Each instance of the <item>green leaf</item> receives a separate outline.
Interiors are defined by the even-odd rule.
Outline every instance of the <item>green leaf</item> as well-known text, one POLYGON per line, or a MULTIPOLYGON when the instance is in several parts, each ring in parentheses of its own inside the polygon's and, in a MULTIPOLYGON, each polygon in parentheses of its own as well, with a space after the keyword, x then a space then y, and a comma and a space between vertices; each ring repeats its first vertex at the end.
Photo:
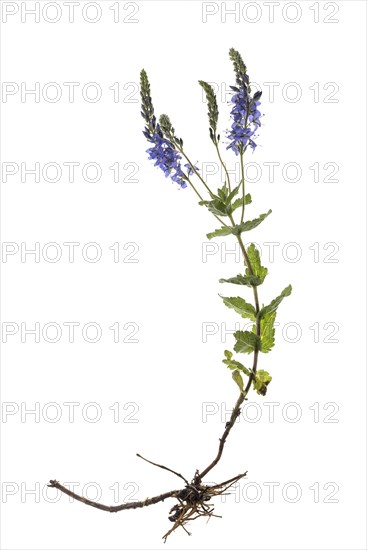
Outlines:
POLYGON ((221 296, 225 305, 230 308, 234 309, 238 313, 240 314, 242 318, 247 318, 255 321, 256 317, 256 312, 254 306, 251 304, 246 302, 243 298, 239 297, 225 297, 221 296))
POLYGON ((248 287, 261 285, 262 281, 259 276, 253 275, 249 275, 245 276, 241 274, 238 274, 237 276, 229 278, 230 279, 223 279, 223 278, 218 281, 221 283, 229 283, 248 286, 248 287))
POLYGON ((215 199, 211 201, 201 201, 200 200, 199 205, 203 205, 207 207, 210 212, 218 216, 228 216, 227 207, 225 203, 218 199, 215 199))
MULTIPOLYGON (((236 210, 237 208, 241 207, 243 203, 243 199, 241 198, 239 198, 235 200, 232 205, 232 212, 236 210)), ((246 194, 245 197, 245 205, 247 205, 251 203, 252 201, 251 195, 250 194, 246 194)))
POLYGON ((231 228, 231 233, 235 235, 239 235, 244 232, 249 231, 253 229, 259 225, 272 211, 273 210, 270 210, 266 213, 261 215, 257 218, 253 220, 249 220, 240 224, 236 224, 235 226, 231 228))
MULTIPOLYGON (((261 265, 259 250, 258 251, 253 243, 247 249, 248 256, 252 269, 253 275, 259 278, 261 282, 258 284, 262 284, 269 270, 261 265)), ((246 276, 251 276, 248 267, 246 271, 246 276)))
POLYGON ((218 197, 218 198, 227 204, 228 196, 228 189, 226 184, 225 183, 222 187, 217 189, 218 197))
POLYGON ((238 208, 242 206, 243 202, 242 198, 239 198, 235 200, 232 205, 232 210, 234 211, 238 208))
POLYGON ((238 370, 244 373, 245 375, 250 376, 250 371, 241 363, 236 360, 232 359, 233 355, 231 351, 225 350, 224 354, 225 354, 226 359, 223 359, 222 362, 227 365, 228 368, 232 370, 238 370))
MULTIPOLYGON (((232 203, 231 202, 236 195, 237 195, 241 184, 240 184, 236 187, 229 193, 228 198, 228 203, 232 203)), ((242 202, 242 199, 238 199, 236 200, 241 200, 242 202)))
POLYGON ((272 378, 269 374, 269 373, 263 370, 260 370, 256 372, 255 380, 254 378, 253 382, 254 388, 257 392, 260 396, 261 395, 265 396, 267 391, 267 387, 270 382, 272 378))
POLYGON ((206 235, 209 240, 210 240, 214 237, 219 237, 226 236, 232 234, 232 228, 230 227, 224 227, 224 226, 220 228, 215 230, 214 232, 209 233, 206 235))
POLYGON ((236 342, 234 346, 234 350, 239 353, 251 353, 258 348, 259 344, 259 340, 257 336, 254 332, 246 331, 235 331, 234 335, 236 342))
POLYGON ((289 296, 291 294, 292 290, 292 286, 288 285, 281 293, 278 297, 273 300, 270 304, 262 308, 260 312, 260 318, 262 318, 266 315, 275 311, 276 311, 279 305, 285 297, 289 296))
POLYGON ((241 374, 238 370, 234 370, 232 373, 232 377, 242 392, 244 388, 244 383, 241 374))
POLYGON ((276 316, 276 311, 267 314, 261 319, 260 324, 260 333, 261 345, 260 349, 263 353, 267 353, 271 350, 274 345, 275 341, 275 331, 274 324, 276 316))
POLYGON ((261 215, 257 218, 253 220, 249 220, 240 224, 238 224, 233 227, 222 227, 219 229, 217 229, 213 232, 207 234, 207 238, 210 240, 214 237, 226 236, 232 234, 238 236, 242 233, 253 229, 259 225, 272 211, 271 209, 266 213, 261 215))
POLYGON ((240 233, 251 230, 258 226, 264 219, 272 213, 272 212, 271 208, 267 213, 262 214, 257 218, 253 220, 249 220, 245 222, 242 222, 238 227, 240 231, 240 233))

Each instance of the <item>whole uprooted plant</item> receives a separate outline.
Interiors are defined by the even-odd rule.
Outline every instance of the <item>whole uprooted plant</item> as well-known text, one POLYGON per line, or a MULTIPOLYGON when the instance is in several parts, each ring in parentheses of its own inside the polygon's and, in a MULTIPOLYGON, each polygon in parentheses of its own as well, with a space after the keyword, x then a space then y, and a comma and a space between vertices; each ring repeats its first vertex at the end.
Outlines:
POLYGON ((130 502, 115 506, 107 506, 80 496, 69 490, 54 479, 49 485, 86 504, 101 510, 112 512, 145 507, 172 498, 177 501, 170 510, 169 520, 174 524, 164 535, 164 541, 176 528, 181 527, 187 532, 186 525, 195 518, 216 516, 212 502, 213 498, 224 493, 232 485, 247 475, 247 471, 223 482, 213 485, 205 484, 204 479, 221 459, 225 443, 241 411, 241 407, 252 387, 260 395, 264 396, 272 378, 267 371, 258 369, 259 353, 267 353, 274 347, 274 324, 278 307, 284 298, 291 294, 292 286, 288 286, 266 306, 260 306, 258 290, 267 276, 269 270, 261 264, 259 251, 253 242, 246 248, 242 239, 242 234, 255 228, 269 216, 271 210, 245 222, 245 209, 252 201, 251 195, 245 192, 244 156, 248 148, 255 150, 256 132, 261 125, 259 108, 261 95, 260 90, 252 94, 247 69, 239 52, 232 48, 228 53, 233 63, 236 81, 232 89, 231 128, 226 134, 227 149, 233 151, 240 161, 241 177, 238 185, 233 185, 220 151, 220 136, 218 132, 218 105, 213 87, 205 81, 199 81, 207 100, 209 124, 209 133, 225 175, 225 182, 216 192, 212 191, 200 173, 198 166, 191 161, 184 149, 183 140, 177 136, 168 116, 164 114, 157 119, 155 115, 148 78, 145 70, 141 70, 141 113, 145 121, 144 135, 151 145, 147 151, 151 160, 174 182, 181 188, 191 187, 200 200, 199 204, 205 207, 220 223, 220 227, 207 234, 208 239, 234 235, 242 252, 244 268, 242 272, 227 279, 220 279, 221 283, 235 284, 241 294, 253 293, 253 304, 241 296, 221 297, 225 305, 233 310, 250 324, 249 330, 235 330, 233 351, 225 350, 223 362, 232 372, 232 376, 240 392, 230 418, 219 441, 219 447, 215 457, 209 465, 195 473, 190 481, 182 475, 167 467, 137 456, 158 467, 173 473, 185 483, 183 487, 137 502, 130 502), (246 366, 234 356, 233 352, 252 356, 252 366, 246 366), (198 190, 193 181, 194 177, 204 189, 205 198, 198 190))

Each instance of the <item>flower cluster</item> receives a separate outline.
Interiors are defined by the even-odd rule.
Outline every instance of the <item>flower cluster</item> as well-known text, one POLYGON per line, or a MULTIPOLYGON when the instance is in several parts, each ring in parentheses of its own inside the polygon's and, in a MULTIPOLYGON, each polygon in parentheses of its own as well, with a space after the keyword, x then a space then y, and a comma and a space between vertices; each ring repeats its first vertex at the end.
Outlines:
POLYGON ((181 157, 170 141, 164 137, 160 128, 159 123, 156 126, 156 130, 151 136, 148 132, 144 131, 144 134, 148 141, 154 144, 151 148, 147 149, 149 156, 148 158, 155 161, 154 165, 159 167, 164 173, 166 177, 170 177, 172 181, 178 183, 183 188, 187 187, 186 177, 181 167, 181 157))
MULTIPOLYGON (((150 92, 150 86, 146 72, 142 69, 141 74, 141 96, 142 102, 141 109, 141 114, 146 122, 146 124, 143 134, 153 146, 146 150, 149 155, 149 159, 155 161, 154 165, 159 167, 164 173, 166 177, 170 177, 172 181, 179 184, 181 188, 187 188, 186 176, 181 167, 181 156, 178 152, 173 142, 165 136, 160 124, 156 120, 150 92)), ((185 165, 190 175, 191 166, 185 165)))
POLYGON ((239 53, 234 50, 230 50, 230 56, 233 62, 236 75, 236 86, 229 87, 235 92, 232 97, 231 101, 233 105, 231 112, 231 117, 233 121, 228 136, 230 142, 226 149, 232 149, 236 155, 243 153, 248 145, 255 150, 256 144, 252 138, 259 126, 261 126, 260 120, 261 114, 258 108, 262 92, 257 91, 252 98, 246 67, 239 53))

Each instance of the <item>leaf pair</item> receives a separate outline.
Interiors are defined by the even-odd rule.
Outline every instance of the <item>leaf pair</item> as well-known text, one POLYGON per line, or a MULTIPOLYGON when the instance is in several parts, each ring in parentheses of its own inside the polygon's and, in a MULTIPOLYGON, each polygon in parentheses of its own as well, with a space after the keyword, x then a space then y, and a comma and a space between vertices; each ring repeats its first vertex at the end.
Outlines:
MULTIPOLYGON (((257 350, 267 354, 272 349, 275 343, 275 330, 274 326, 277 308, 281 302, 285 297, 290 295, 292 288, 290 284, 282 293, 267 306, 261 309, 258 315, 260 322, 260 337, 256 333, 256 325, 254 324, 251 331, 235 331, 234 336, 236 341, 234 347, 235 351, 241 353, 251 353, 257 350)), ((222 298, 226 306, 232 308, 243 317, 255 321, 256 319, 256 313, 255 308, 240 297, 233 297, 229 298, 223 297, 222 298)))
POLYGON ((288 285, 281 293, 278 297, 273 300, 272 301, 268 306, 263 307, 261 311, 260 312, 260 318, 261 318, 272 312, 276 311, 278 307, 284 298, 290 295, 292 291, 292 286, 288 285))
POLYGON ((260 326, 260 336, 257 335, 256 325, 254 324, 251 331, 235 331, 234 336, 236 341, 234 347, 236 352, 249 354, 257 350, 267 354, 273 347, 275 343, 275 330, 274 326, 276 315, 276 311, 283 299, 291 294, 292 288, 289 284, 281 293, 278 297, 273 300, 269 305, 262 308, 257 315, 254 306, 250 304, 240 297, 221 297, 225 305, 230 308, 235 310, 243 318, 247 318, 254 322, 259 318, 260 326))
POLYGON ((244 232, 251 230, 258 226, 272 211, 271 209, 266 213, 262 214, 257 218, 243 222, 234 226, 230 227, 226 226, 222 226, 221 228, 217 229, 213 232, 207 234, 207 238, 210 240, 215 237, 219 237, 226 236, 232 234, 238 236, 244 232))

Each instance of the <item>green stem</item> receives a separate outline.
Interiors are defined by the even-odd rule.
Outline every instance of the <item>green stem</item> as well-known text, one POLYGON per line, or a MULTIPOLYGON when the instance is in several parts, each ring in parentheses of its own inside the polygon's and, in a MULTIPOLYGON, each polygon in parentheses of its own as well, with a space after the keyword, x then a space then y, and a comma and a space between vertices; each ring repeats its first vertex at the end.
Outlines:
POLYGON ((189 178, 190 177, 186 177, 186 179, 196 194, 199 198, 200 200, 204 200, 203 198, 197 190, 196 188, 189 178))
POLYGON ((241 174, 241 182, 243 199, 242 208, 241 219, 241 223, 242 223, 244 219, 245 209, 245 187, 244 168, 244 161, 243 163, 244 152, 241 152, 240 154, 241 174))
POLYGON ((184 151, 182 147, 176 142, 175 144, 180 152, 182 154, 189 164, 192 170, 195 174, 200 180, 203 184, 207 190, 210 196, 213 197, 213 194, 208 186, 191 161, 184 151))
POLYGON ((229 192, 231 192, 230 178, 229 175, 226 165, 224 162, 220 153, 220 152, 217 140, 216 142, 215 140, 214 144, 221 164, 225 172, 226 176, 227 183, 229 192))

